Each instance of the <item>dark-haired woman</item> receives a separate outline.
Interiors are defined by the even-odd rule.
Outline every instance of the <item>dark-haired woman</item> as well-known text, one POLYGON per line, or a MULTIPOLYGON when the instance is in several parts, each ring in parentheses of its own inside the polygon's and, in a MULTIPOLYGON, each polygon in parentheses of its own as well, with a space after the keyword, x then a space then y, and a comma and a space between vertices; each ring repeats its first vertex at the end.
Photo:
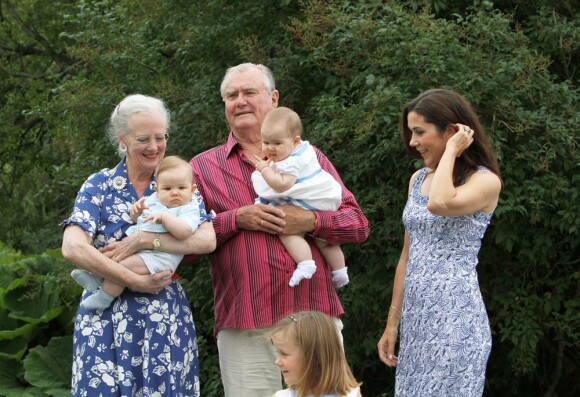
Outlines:
POLYGON ((379 358, 389 366, 396 366, 396 396, 481 396, 483 392, 486 365, 491 348, 491 334, 487 315, 480 291, 476 269, 481 241, 497 205, 502 184, 497 160, 489 148, 485 136, 485 132, 471 106, 463 97, 452 91, 437 89, 424 92, 405 106, 402 119, 402 135, 408 153, 413 157, 423 159, 424 166, 411 177, 407 202, 403 215, 405 230, 404 246, 397 266, 386 328, 378 344, 379 358), (394 355, 399 323, 401 335, 398 358, 394 355))

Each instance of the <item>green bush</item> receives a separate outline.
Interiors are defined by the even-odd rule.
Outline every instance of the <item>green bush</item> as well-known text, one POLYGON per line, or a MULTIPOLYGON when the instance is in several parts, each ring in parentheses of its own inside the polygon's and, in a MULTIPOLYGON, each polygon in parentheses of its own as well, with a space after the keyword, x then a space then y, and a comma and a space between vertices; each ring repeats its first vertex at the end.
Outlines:
POLYGON ((346 2, 331 7, 311 1, 304 20, 294 22, 293 29, 307 55, 300 66, 326 77, 324 90, 312 100, 306 114, 312 122, 307 126, 308 139, 318 144, 333 160, 347 184, 356 194, 372 225, 370 240, 361 246, 347 247, 352 262, 353 284, 342 299, 346 302, 346 350, 359 376, 366 381, 367 394, 391 393, 394 373, 378 363, 375 345, 382 331, 403 234, 400 218, 404 204, 408 179, 417 165, 405 157, 398 133, 402 105, 423 90, 436 87, 447 87, 464 94, 478 111, 500 160, 505 188, 480 256, 479 275, 492 326, 494 344, 488 370, 486 395, 551 395, 572 395, 579 390, 573 386, 579 357, 578 266, 580 214, 579 183, 578 88, 567 83, 556 83, 547 70, 549 62, 530 49, 528 40, 521 31, 512 30, 510 18, 486 5, 465 16, 456 15, 453 19, 436 19, 426 12, 411 13, 391 3, 371 2, 356 6, 346 2))
POLYGON ((81 291, 69 278, 71 265, 64 261, 58 252, 48 252, 42 255, 24 256, 0 243, 0 395, 9 397, 32 396, 70 396, 70 385, 72 366, 72 332, 75 303, 81 291))
MULTIPOLYGON (((69 214, 77 189, 91 172, 117 163, 113 148, 104 137, 104 126, 112 108, 124 95, 137 92, 164 97, 174 117, 168 151, 187 158, 224 140, 228 132, 218 87, 226 67, 247 61, 265 63, 275 71, 282 104, 296 109, 304 120, 306 138, 321 148, 332 160, 371 222, 371 236, 365 244, 344 246, 351 272, 351 285, 339 292, 345 307, 345 344, 348 358, 364 385, 364 396, 391 396, 395 374, 377 359, 376 343, 383 328, 403 233, 401 218, 409 176, 420 165, 406 157, 399 136, 399 118, 403 104, 427 88, 447 87, 466 95, 481 117, 500 160, 505 187, 480 255, 479 276, 492 327, 494 345, 488 366, 485 395, 518 396, 524 395, 563 396, 580 394, 576 378, 580 357, 579 278, 580 178, 578 90, 578 4, 543 0, 475 1, 462 4, 446 0, 380 1, 196 1, 27 1, 3 2, 0 30, 0 194, 4 224, 0 239, 23 251, 37 254, 59 246, 62 232, 59 222, 69 214)), ((0 273, 1 313, 0 351, 0 387, 49 391, 48 385, 32 385, 34 365, 13 364, 20 356, 34 361, 33 346, 52 349, 49 339, 72 334, 71 320, 80 290, 71 284, 61 259, 35 255, 29 258, 4 248, 0 263, 18 273, 0 273), (43 303, 35 308, 26 308, 18 294, 43 303), (45 283, 58 290, 58 298, 44 290, 45 283), (58 263, 48 271, 37 263, 58 263)), ((222 396, 213 331, 211 283, 206 259, 181 270, 198 329, 203 396, 222 396)))

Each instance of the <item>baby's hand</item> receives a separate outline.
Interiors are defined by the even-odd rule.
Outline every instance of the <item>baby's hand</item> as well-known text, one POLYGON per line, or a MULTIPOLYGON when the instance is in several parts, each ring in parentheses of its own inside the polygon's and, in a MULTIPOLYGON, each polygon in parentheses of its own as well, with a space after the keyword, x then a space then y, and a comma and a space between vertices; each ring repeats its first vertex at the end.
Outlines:
POLYGON ((145 200, 145 198, 140 198, 136 203, 135 202, 131 208, 131 214, 130 212, 131 217, 138 216, 144 211, 142 210, 148 209, 148 207, 144 204, 145 200))
POLYGON ((163 212, 158 212, 160 213, 157 213, 149 215, 143 217, 143 222, 153 221, 153 222, 157 224, 161 224, 163 219, 163 212))
POLYGON ((269 165, 269 160, 267 159, 265 160, 256 155, 254 155, 254 156, 256 160, 255 164, 257 171, 261 172, 263 169, 269 165))

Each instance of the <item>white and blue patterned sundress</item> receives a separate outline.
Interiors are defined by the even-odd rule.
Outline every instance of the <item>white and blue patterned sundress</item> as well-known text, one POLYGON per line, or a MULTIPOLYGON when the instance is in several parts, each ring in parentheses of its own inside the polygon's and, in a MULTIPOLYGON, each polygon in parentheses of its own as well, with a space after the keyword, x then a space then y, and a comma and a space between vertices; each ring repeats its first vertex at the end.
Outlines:
MULTIPOLYGON (((409 236, 409 253, 404 284, 403 312, 401 321, 399 358, 396 371, 396 396, 429 397, 466 397, 481 396, 483 392, 486 365, 491 349, 491 333, 487 315, 480 291, 476 269, 481 241, 493 214, 480 211, 469 215, 451 217, 434 215, 427 210, 428 197, 421 194, 420 189, 428 170, 424 168, 418 173, 403 213, 403 221, 409 236)), ((481 166, 478 172, 490 172, 481 166)))
MULTIPOLYGON (((189 303, 180 284, 176 281, 157 294, 136 293, 127 289, 104 311, 79 308, 75 319, 73 341, 72 397, 96 397, 123 396, 130 397, 160 396, 183 397, 199 396, 199 368, 196 332, 189 303)), ((98 249, 123 238, 132 221, 129 215, 131 206, 139 198, 127 177, 124 158, 115 168, 102 170, 90 176, 80 189, 71 216, 62 223, 66 225, 79 225, 93 240, 93 245, 98 249)), ((197 195, 202 220, 208 219, 200 195, 197 195)), ((154 181, 143 194, 150 195, 154 192, 154 181)))

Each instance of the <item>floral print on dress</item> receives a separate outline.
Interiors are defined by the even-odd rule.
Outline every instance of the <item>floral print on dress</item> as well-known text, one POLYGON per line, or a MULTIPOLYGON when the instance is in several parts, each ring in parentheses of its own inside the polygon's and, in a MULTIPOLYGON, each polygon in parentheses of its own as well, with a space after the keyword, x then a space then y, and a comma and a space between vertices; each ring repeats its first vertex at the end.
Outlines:
MULTIPOLYGON (((134 397, 159 396, 184 397, 199 396, 199 374, 198 351, 194 322, 188 301, 180 284, 175 281, 156 295, 134 292, 127 289, 105 310, 87 310, 79 307, 74 323, 72 397, 109 396, 129 396, 134 397)), ((129 214, 132 205, 139 199, 128 179, 124 159, 114 168, 102 170, 90 176, 79 191, 70 217, 62 224, 79 226, 91 237, 93 246, 100 248, 123 238, 128 227, 133 224, 129 214)), ((202 223, 212 217, 206 213, 200 194, 196 193, 193 199, 199 204, 202 223)), ((154 192, 154 181, 143 194, 147 196, 154 192)))

